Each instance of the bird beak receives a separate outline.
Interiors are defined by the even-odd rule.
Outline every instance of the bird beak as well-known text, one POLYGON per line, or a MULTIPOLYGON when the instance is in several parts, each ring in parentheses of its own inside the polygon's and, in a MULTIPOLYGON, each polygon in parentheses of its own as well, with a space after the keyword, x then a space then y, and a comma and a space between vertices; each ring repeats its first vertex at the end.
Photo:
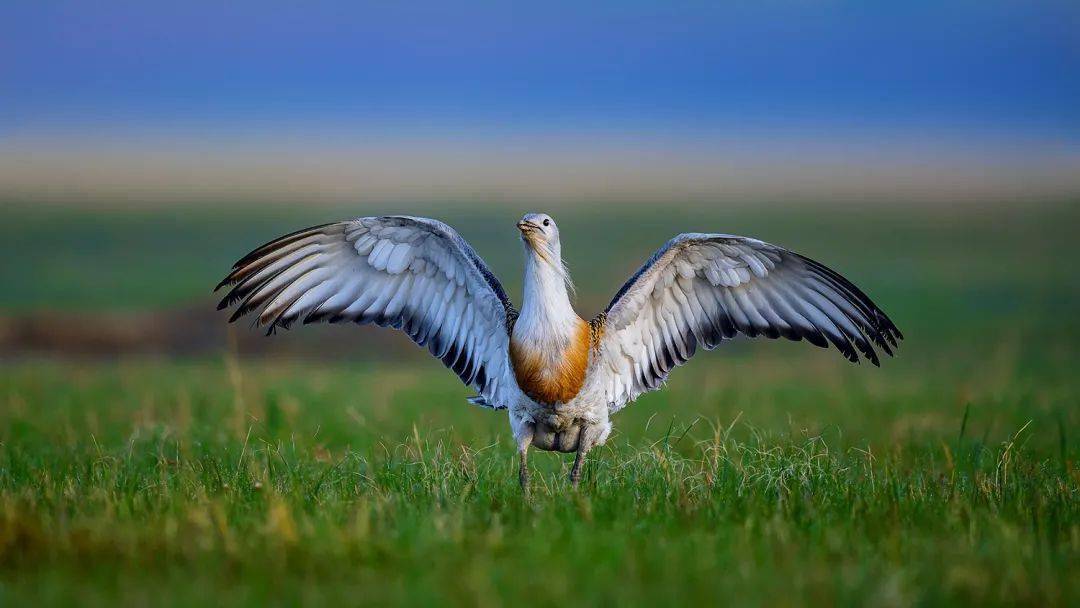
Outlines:
POLYGON ((519 221, 516 225, 520 231, 524 234, 535 231, 539 230, 539 226, 533 223, 526 221, 519 221))

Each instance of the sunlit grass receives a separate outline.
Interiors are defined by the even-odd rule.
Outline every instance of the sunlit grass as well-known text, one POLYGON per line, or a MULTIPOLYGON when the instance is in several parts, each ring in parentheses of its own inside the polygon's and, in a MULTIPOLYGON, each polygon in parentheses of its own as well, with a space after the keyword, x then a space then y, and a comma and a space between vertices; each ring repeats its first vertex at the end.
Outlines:
POLYGON ((526 502, 517 488, 516 463, 504 416, 465 405, 462 391, 437 368, 345 368, 269 362, 231 367, 225 362, 23 363, 6 368, 0 423, 0 601, 18 606, 42 599, 108 604, 119 601, 185 604, 213 601, 453 601, 461 603, 678 602, 722 601, 735 597, 746 603, 877 602, 1068 603, 1080 594, 1073 572, 1080 564, 1080 485, 1069 431, 1076 426, 1077 383, 1047 360, 1039 376, 1013 366, 993 371, 1016 376, 1003 393, 992 377, 968 390, 965 404, 935 401, 936 387, 956 370, 898 362, 889 381, 868 371, 823 364, 816 351, 769 354, 752 351, 723 360, 723 378, 705 364, 680 371, 669 390, 617 416, 618 435, 592 454, 580 492, 568 488, 568 457, 533 453, 533 496, 526 502))

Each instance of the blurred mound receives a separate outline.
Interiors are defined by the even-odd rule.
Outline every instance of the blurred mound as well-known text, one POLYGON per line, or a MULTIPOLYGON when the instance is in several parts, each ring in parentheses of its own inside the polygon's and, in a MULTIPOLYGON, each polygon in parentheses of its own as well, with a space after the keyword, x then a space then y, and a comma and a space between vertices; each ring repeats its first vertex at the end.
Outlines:
POLYGON ((177 356, 213 355, 228 349, 247 356, 283 356, 328 359, 347 356, 351 358, 376 356, 382 360, 410 357, 410 345, 391 332, 379 332, 360 327, 344 331, 339 327, 320 326, 267 338, 260 332, 225 324, 225 316, 207 305, 158 311, 128 312, 103 311, 75 312, 37 311, 0 315, 0 351, 9 356, 107 357, 136 355, 177 356))

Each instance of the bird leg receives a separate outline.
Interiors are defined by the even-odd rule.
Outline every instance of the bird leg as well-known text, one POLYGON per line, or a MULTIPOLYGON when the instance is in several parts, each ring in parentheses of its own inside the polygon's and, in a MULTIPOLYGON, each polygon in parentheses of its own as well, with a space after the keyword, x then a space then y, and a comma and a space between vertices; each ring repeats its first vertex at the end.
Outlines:
POLYGON ((575 490, 578 486, 580 481, 581 471, 586 450, 579 448, 576 453, 574 463, 570 473, 570 482, 575 490))
POLYGON ((520 461, 519 464, 519 482, 523 495, 528 499, 530 492, 529 485, 529 473, 527 465, 527 454, 533 438, 533 433, 529 432, 518 440, 518 449, 520 461))
POLYGON ((574 490, 578 487, 580 480, 582 468, 586 455, 593 445, 595 435, 588 426, 579 432, 579 439, 574 462, 570 474, 570 481, 574 490))
POLYGON ((523 494, 524 494, 527 499, 529 495, 529 473, 527 465, 527 446, 519 451, 520 460, 519 469, 519 483, 523 494))

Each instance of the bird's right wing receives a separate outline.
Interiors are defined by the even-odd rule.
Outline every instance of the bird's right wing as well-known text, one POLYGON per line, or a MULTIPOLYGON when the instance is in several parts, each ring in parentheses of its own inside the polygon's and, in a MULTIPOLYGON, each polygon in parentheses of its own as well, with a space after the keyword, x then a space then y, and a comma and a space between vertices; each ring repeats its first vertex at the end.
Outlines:
POLYGON ((622 287, 604 313, 592 323, 600 338, 589 374, 607 400, 610 411, 618 410, 644 392, 660 387, 671 370, 689 360, 699 344, 709 350, 738 334, 807 341, 824 348, 831 342, 849 361, 858 362, 860 353, 877 366, 879 362, 875 347, 890 355, 902 335, 885 313, 847 279, 820 263, 780 247, 750 238, 719 234, 682 234, 670 240, 622 287))
POLYGON ((351 322, 397 328, 431 352, 483 398, 472 401, 502 410, 520 393, 508 359, 509 330, 517 314, 497 279, 463 238, 449 226, 435 220, 402 216, 366 217, 304 229, 265 244, 238 261, 218 287, 233 286, 217 308, 237 305, 230 322, 257 310, 256 324, 268 327, 267 333, 295 322, 351 322))

